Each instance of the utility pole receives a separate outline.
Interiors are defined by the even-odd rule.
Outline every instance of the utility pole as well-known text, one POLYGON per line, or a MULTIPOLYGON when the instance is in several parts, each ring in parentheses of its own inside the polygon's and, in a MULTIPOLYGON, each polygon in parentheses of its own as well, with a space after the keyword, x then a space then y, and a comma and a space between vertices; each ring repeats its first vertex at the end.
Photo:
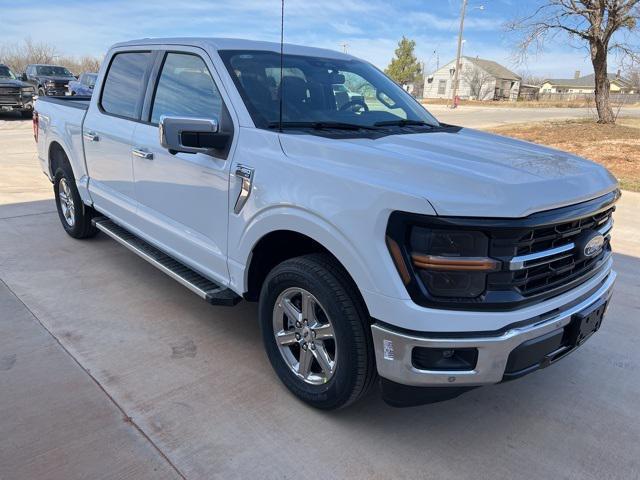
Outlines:
POLYGON ((460 23, 457 46, 457 52, 455 69, 453 82, 452 89, 452 100, 454 109, 457 106, 456 99, 458 88, 460 66, 462 43, 463 32, 464 24, 464 19, 468 0, 463 0, 460 17, 460 23))

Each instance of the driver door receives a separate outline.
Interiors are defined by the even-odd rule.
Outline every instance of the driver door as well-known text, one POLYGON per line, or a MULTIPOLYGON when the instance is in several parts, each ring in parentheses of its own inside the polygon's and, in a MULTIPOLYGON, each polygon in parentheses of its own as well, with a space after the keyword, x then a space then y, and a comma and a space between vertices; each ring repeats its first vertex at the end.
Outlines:
POLYGON ((142 232, 150 237, 159 247, 204 275, 223 283, 228 283, 227 253, 228 196, 230 160, 231 153, 216 156, 200 153, 171 153, 160 145, 158 126, 160 117, 164 115, 185 118, 223 119, 223 100, 216 83, 218 79, 212 75, 213 69, 205 60, 206 54, 198 49, 192 51, 162 52, 162 61, 152 98, 143 116, 143 122, 136 125, 132 141, 133 171, 138 208, 137 213, 142 232))

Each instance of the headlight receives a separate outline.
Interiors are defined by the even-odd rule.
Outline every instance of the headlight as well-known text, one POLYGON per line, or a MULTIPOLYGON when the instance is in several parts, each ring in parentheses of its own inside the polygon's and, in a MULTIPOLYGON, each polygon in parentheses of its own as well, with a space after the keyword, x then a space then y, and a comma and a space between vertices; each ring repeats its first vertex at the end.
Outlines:
POLYGON ((21 89, 21 93, 24 95, 32 95, 36 92, 35 91, 33 87, 22 87, 21 89))
POLYGON ((457 231, 433 229, 422 227, 412 227, 409 244, 411 252, 411 260, 414 268, 431 295, 439 297, 463 297, 472 298, 481 295, 486 287, 486 273, 497 270, 498 262, 488 257, 488 238, 482 232, 474 231, 457 231))
POLYGON ((428 297, 451 298, 475 298, 483 294, 486 289, 487 274, 500 269, 500 262, 489 257, 489 239, 483 232, 472 230, 468 231, 408 224, 393 226, 391 221, 387 234, 387 245, 401 278, 410 290, 418 286, 428 297))
POLYGON ((45 83, 45 85, 51 87, 55 86, 55 82, 51 80, 47 80, 45 83))

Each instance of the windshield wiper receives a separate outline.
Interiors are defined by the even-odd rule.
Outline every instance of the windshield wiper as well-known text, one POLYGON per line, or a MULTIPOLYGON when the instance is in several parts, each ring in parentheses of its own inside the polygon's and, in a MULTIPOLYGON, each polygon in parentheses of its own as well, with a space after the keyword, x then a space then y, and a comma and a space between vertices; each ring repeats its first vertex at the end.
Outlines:
POLYGON ((301 128, 324 129, 358 130, 376 130, 374 127, 362 125, 341 122, 321 121, 317 121, 313 122, 281 122, 270 122, 268 125, 269 128, 278 128, 281 126, 284 128, 301 128))
POLYGON ((435 129, 434 125, 424 121, 407 119, 400 119, 398 120, 380 121, 373 124, 377 127, 388 126, 398 126, 402 127, 407 126, 427 126, 435 129))

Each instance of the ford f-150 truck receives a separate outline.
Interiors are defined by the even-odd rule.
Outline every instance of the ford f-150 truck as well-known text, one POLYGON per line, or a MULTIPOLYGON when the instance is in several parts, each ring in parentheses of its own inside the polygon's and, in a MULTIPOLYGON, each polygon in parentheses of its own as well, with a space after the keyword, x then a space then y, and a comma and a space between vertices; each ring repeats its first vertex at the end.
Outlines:
POLYGON ((320 409, 340 408, 357 400, 373 385, 381 384, 383 398, 392 405, 404 406, 450 399, 472 388, 514 379, 552 364, 585 342, 600 327, 615 282, 610 244, 612 216, 619 193, 617 182, 605 168, 566 152, 439 122, 406 92, 371 64, 344 53, 299 46, 276 44, 227 38, 140 39, 113 45, 101 67, 92 98, 38 98, 33 124, 42 168, 52 182, 61 225, 72 238, 88 238, 102 231, 214 305, 235 305, 240 299, 259 302, 259 321, 266 355, 279 378, 297 397, 320 409), (357 95, 337 102, 335 86, 344 84, 357 95))

